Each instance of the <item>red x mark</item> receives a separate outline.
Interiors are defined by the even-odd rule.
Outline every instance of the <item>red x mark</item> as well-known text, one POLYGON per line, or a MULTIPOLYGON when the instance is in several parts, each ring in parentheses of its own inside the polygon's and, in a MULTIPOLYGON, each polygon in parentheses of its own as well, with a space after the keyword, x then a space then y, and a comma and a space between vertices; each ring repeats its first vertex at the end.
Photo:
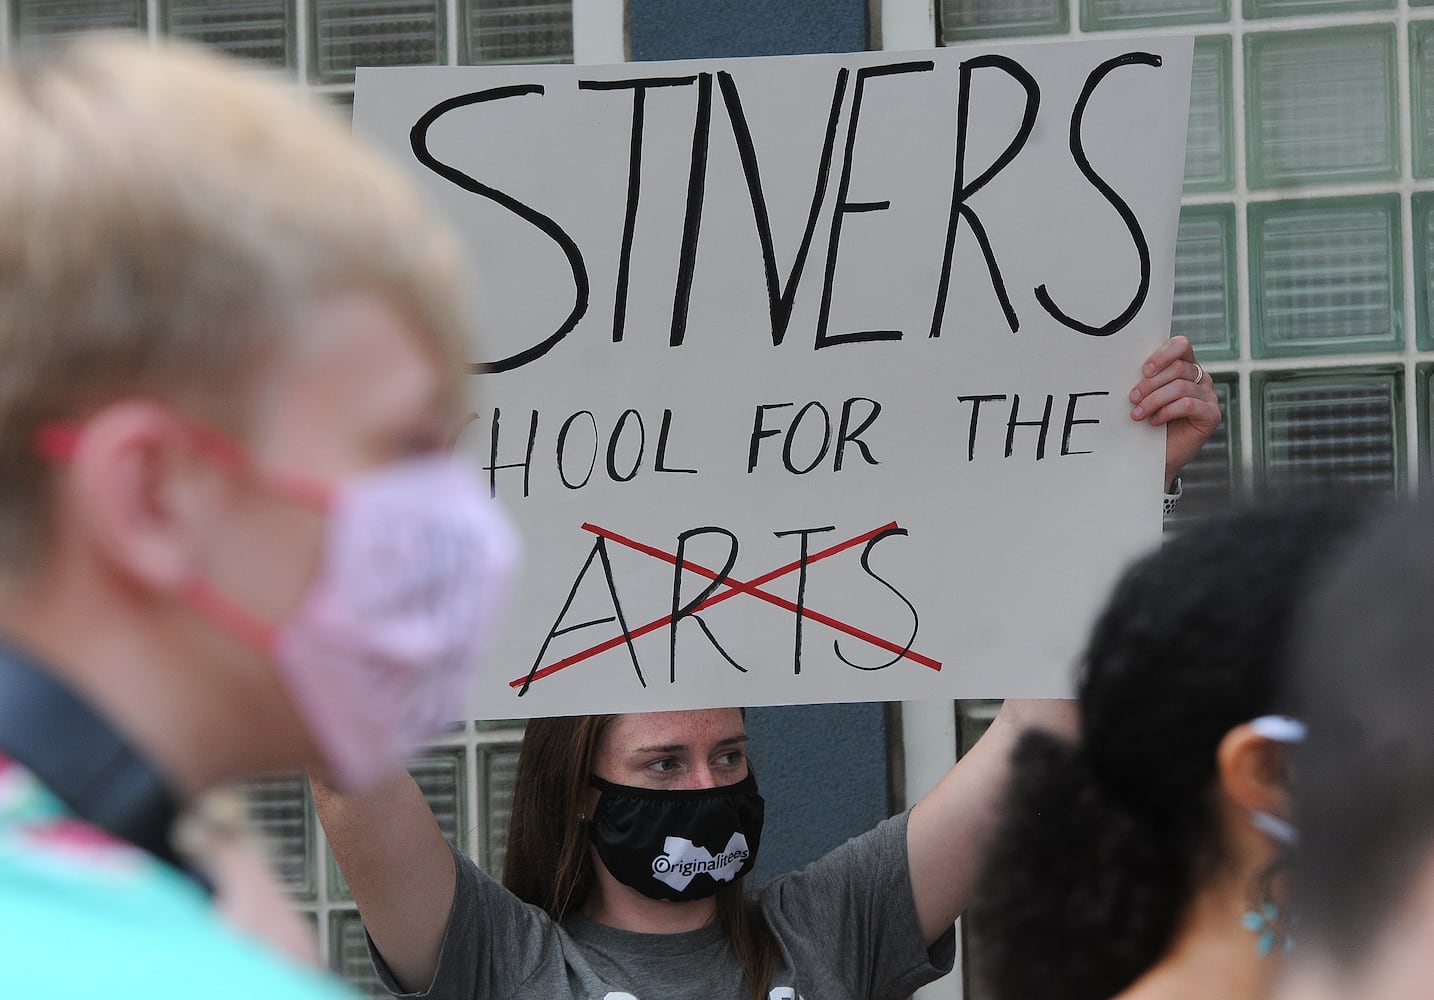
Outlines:
MULTIPOLYGON (((795 603, 761 589, 764 585, 800 569, 802 564, 798 559, 748 581, 728 577, 719 582, 728 590, 704 600, 692 613, 705 610, 739 594, 746 594, 795 613, 799 610, 795 603)), ((669 614, 581 651, 570 655, 528 675, 510 681, 510 687, 518 688, 670 624, 673 616, 669 614)), ((820 623, 938 671, 942 668, 941 662, 804 606, 801 611, 804 618, 820 623)), ((676 555, 636 541, 590 523, 583 523, 582 529, 673 565, 677 565, 676 555)), ((898 526, 895 521, 889 523, 807 556, 808 566, 860 544, 898 526)), ((711 580, 718 580, 716 571, 684 559, 681 566, 711 580)))

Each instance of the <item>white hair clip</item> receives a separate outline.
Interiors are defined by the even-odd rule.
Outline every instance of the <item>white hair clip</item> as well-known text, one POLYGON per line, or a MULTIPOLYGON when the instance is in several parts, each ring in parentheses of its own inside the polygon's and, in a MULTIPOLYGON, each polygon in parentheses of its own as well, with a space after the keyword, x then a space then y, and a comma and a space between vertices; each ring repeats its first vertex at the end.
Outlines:
POLYGON ((1277 715, 1265 715, 1252 720, 1249 724, 1255 733, 1270 740, 1283 743, 1301 743, 1307 738, 1308 730, 1304 722, 1289 716, 1277 715))

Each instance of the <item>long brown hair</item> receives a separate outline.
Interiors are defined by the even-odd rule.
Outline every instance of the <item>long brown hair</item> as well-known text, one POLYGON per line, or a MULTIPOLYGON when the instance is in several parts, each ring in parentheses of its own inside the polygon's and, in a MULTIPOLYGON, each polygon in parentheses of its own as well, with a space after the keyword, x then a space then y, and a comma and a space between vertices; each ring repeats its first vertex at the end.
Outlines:
MULTIPOLYGON (((595 715, 531 720, 527 725, 518 762, 502 884, 524 901, 538 906, 559 922, 583 905, 596 882, 583 808, 598 742, 615 715, 595 715)), ((741 879, 717 890, 717 916, 743 968, 751 1000, 766 997, 778 958, 777 944, 757 904, 747 898, 741 879)))

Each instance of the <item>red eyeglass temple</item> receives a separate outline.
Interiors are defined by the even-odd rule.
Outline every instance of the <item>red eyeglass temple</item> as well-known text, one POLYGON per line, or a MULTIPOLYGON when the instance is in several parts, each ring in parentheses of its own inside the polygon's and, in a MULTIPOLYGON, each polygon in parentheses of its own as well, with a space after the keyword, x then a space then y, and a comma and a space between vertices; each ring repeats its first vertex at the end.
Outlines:
POLYGON ((34 434, 34 450, 39 457, 56 462, 68 461, 72 458, 79 440, 79 427, 68 424, 48 424, 39 428, 34 434))
MULTIPOLYGON (((253 461, 247 448, 224 433, 196 423, 187 424, 195 448, 231 469, 265 479, 276 492, 295 503, 325 512, 332 506, 334 489, 327 484, 299 475, 261 469, 253 461)), ((64 462, 72 459, 78 447, 84 426, 72 423, 59 422, 42 425, 34 434, 34 446, 37 456, 51 461, 64 462)))

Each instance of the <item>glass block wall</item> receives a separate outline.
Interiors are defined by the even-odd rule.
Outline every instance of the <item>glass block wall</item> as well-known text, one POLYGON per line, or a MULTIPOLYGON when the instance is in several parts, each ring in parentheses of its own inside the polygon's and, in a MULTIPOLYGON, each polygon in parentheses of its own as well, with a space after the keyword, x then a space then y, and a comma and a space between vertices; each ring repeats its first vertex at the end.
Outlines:
MULTIPOLYGON (((214 47, 297 78, 308 93, 350 109, 356 66, 435 65, 525 61, 572 62, 572 0, 0 0, 0 59, 22 42, 90 30, 129 30, 155 37, 167 35, 214 47)), ((294 774, 246 787, 252 821, 262 830, 279 878, 313 930, 321 957, 370 996, 387 996, 373 976, 354 904, 317 825, 305 779, 294 774)), ((500 872, 521 724, 468 723, 451 731, 410 766, 448 837, 487 870, 500 872)))
MULTIPOLYGON (((368 957, 362 929, 353 900, 318 825, 306 779, 299 775, 287 775, 245 786, 251 819, 264 836, 275 870, 297 909, 312 920, 320 956, 367 996, 388 997, 377 981, 368 957)), ((490 872, 501 872, 522 724, 479 723, 458 726, 408 765, 428 801, 446 837, 490 872)))
POLYGON ((1239 497, 1260 490, 1305 490, 1333 483, 1384 494, 1408 491, 1430 473, 1434 426, 1429 399, 1434 361, 1429 309, 1434 298, 1434 2, 1415 0, 938 0, 938 40, 950 43, 1005 38, 1194 34, 1196 43, 1172 330, 1189 337, 1216 380, 1227 422, 1185 474, 1186 498, 1173 524, 1189 523, 1239 497))
POLYGON ((128 30, 186 38, 291 73, 315 92, 335 95, 342 104, 350 97, 356 66, 443 65, 518 61, 572 62, 572 0, 0 0, 0 55, 20 41, 86 30, 128 30))

